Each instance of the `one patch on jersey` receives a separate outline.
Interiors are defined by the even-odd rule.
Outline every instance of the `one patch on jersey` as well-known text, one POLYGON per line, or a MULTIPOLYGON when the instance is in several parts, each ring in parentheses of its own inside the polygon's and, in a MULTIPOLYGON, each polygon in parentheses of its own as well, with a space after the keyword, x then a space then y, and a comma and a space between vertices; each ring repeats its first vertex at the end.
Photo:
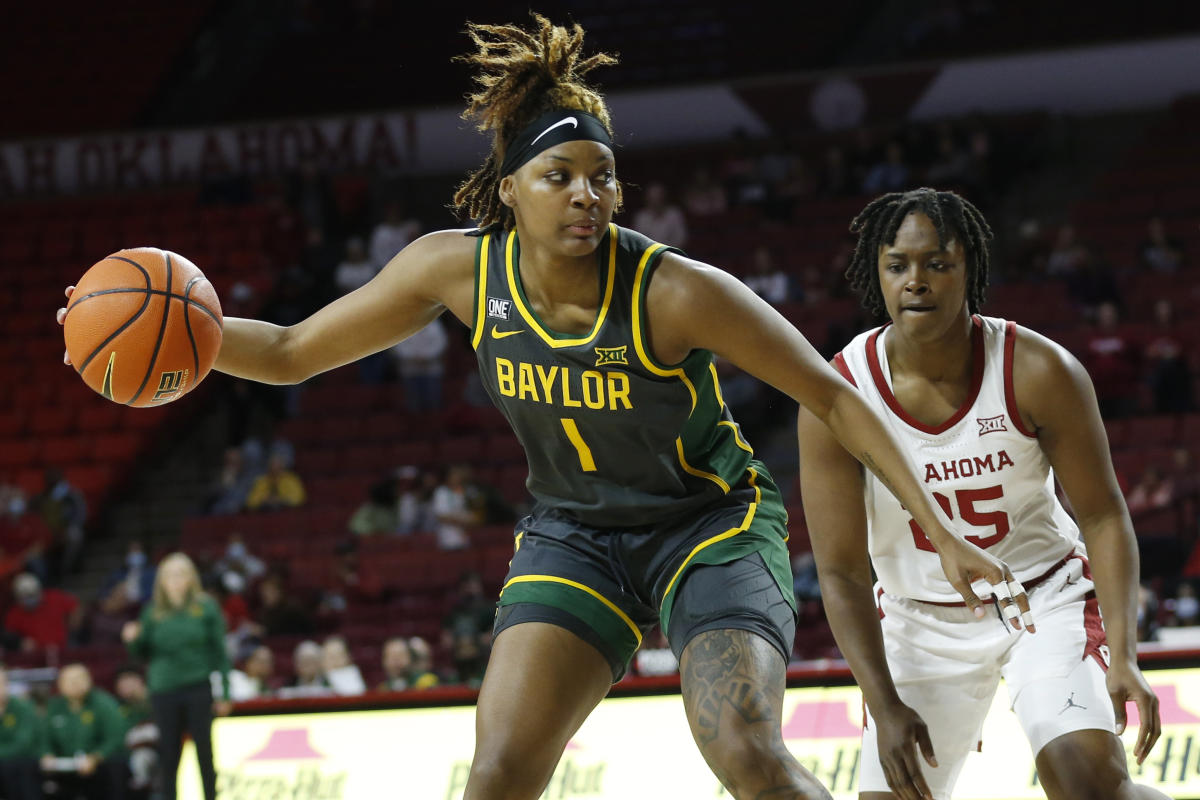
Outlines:
POLYGON ((987 433, 1008 431, 1004 423, 1005 418, 1004 414, 999 416, 987 418, 976 418, 979 428, 979 435, 981 436, 987 433))
POLYGON ((510 319, 511 309, 511 300, 496 298, 487 296, 487 317, 506 321, 510 319))
POLYGON ((597 359, 595 363, 597 367, 608 365, 628 365, 626 354, 627 348, 626 344, 619 347, 609 348, 595 347, 594 349, 597 355, 597 359))

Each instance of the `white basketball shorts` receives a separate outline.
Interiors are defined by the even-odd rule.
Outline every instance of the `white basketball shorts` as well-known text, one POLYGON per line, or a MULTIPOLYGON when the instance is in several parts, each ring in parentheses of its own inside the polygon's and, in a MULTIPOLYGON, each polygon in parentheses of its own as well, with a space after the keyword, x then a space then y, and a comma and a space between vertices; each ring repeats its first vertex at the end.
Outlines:
MULTIPOLYGON (((1082 556, 1072 555, 1043 577, 1026 585, 1037 632, 1017 631, 1000 618, 993 603, 986 606, 988 614, 980 621, 963 605, 941 605, 894 597, 876 587, 888 663, 902 701, 919 713, 928 726, 939 767, 933 768, 921 759, 922 772, 937 800, 948 800, 969 751, 980 748, 982 725, 1002 676, 1008 688, 1010 701, 1035 755, 1050 741, 1072 731, 1095 729, 1115 731, 1115 717, 1105 684, 1108 652, 1087 563, 1082 556)), ((859 792, 889 792, 879 759, 875 724, 868 711, 863 737, 859 792)))

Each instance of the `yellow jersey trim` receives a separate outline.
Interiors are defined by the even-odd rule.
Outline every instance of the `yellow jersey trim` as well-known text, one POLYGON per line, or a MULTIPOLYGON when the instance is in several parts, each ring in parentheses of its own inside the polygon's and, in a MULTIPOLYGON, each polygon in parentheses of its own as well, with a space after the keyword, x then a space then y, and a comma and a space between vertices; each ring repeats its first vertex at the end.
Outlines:
POLYGON ((738 527, 729 529, 706 540, 697 545, 686 557, 672 577, 663 593, 664 601, 686 568, 700 551, 716 543, 726 540, 743 532, 752 524, 758 505, 761 501, 761 489, 757 485, 757 472, 752 468, 747 468, 750 474, 749 483, 755 490, 755 500, 751 502, 741 523, 738 527))
MULTIPOLYGON (((735 443, 742 449, 753 455, 753 450, 741 435, 740 426, 729 420, 722 420, 717 423, 729 427, 733 430, 735 437, 735 443)), ((720 387, 718 375, 715 364, 710 363, 710 371, 712 375, 714 390, 719 406, 723 413, 726 407, 720 387)))
POLYGON ((578 582, 556 576, 546 575, 524 575, 511 578, 501 590, 501 596, 513 583, 536 582, 549 582, 563 584, 580 590, 592 596, 600 601, 623 621, 631 630, 639 646, 642 640, 642 636, 636 624, 617 606, 594 589, 578 582))
POLYGON ((525 303, 522 292, 517 283, 517 267, 514 257, 514 247, 517 239, 515 230, 509 233, 505 248, 506 271, 510 294, 518 311, 532 330, 548 345, 553 348, 559 348, 583 345, 594 340, 604 323, 612 300, 615 278, 618 234, 615 224, 609 223, 609 238, 610 242, 606 283, 604 294, 593 328, 586 336, 573 338, 557 338, 547 331, 525 303))
POLYGON ((489 249, 491 233, 483 235, 480 250, 480 255, 477 266, 477 288, 475 328, 472 339, 472 347, 477 350, 483 335, 486 304, 486 285, 488 269, 489 249))
POLYGON ((665 369, 656 364, 649 356, 644 343, 642 334, 641 303, 644 278, 646 269, 652 257, 665 248, 665 245, 655 243, 642 254, 634 276, 632 303, 632 331, 635 350, 643 366, 652 373, 664 377, 678 377, 686 385, 691 397, 691 408, 694 412, 698 402, 696 390, 684 370, 680 367, 665 369))
MULTIPOLYGON (((663 250, 666 246, 656 243, 642 254, 635 274, 632 301, 632 331, 635 350, 642 365, 651 373, 664 377, 677 377, 683 382, 689 392, 691 400, 691 412, 695 412, 698 402, 698 397, 695 387, 682 367, 667 369, 662 368, 651 359, 646 349, 642 334, 641 301, 646 268, 655 254, 663 250)), ((681 437, 677 437, 676 442, 677 457, 681 467, 689 474, 709 480, 718 485, 726 495, 730 490, 729 484, 719 476, 696 468, 687 462, 681 437)))

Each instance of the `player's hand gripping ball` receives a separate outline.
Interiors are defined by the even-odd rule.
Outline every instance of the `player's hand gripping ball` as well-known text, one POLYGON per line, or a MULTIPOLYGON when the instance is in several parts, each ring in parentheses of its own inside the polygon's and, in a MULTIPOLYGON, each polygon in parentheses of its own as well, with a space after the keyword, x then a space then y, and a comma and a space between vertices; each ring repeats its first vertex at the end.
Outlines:
POLYGON ((89 387, 112 402, 139 407, 159 406, 177 399, 198 385, 211 369, 221 345, 223 317, 217 293, 198 267, 178 254, 153 248, 135 248, 118 251, 92 266, 79 281, 71 295, 63 322, 66 351, 71 363, 89 387))

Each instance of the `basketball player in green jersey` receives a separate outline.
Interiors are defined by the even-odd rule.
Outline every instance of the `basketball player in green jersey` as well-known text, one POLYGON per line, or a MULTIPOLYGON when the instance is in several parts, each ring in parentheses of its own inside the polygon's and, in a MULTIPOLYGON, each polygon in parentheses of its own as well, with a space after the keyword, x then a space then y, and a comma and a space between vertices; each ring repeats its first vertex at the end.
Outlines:
POLYGON ((647 628, 661 623, 680 662, 682 691, 690 727, 707 763, 735 798, 828 798, 828 793, 787 751, 781 738, 781 708, 795 621, 786 550, 786 517, 778 492, 722 402, 710 355, 716 352, 805 405, 899 496, 933 540, 949 578, 972 606, 983 610, 969 583, 977 577, 1016 597, 1023 593, 1004 564, 949 533, 885 426, 791 325, 735 278, 610 223, 620 201, 607 107, 581 77, 611 56, 581 57, 583 30, 554 27, 537 15, 531 32, 512 26, 470 26, 480 87, 465 113, 494 136, 490 158, 458 189, 455 205, 480 228, 429 234, 407 246, 373 281, 290 328, 227 317, 217 370, 276 385, 294 383, 390 347, 447 311, 469 326, 487 388, 526 448, 535 511, 517 526, 515 555, 499 601, 494 645, 478 701, 475 750, 465 800, 532 800, 542 794, 570 737, 625 669, 647 628))

